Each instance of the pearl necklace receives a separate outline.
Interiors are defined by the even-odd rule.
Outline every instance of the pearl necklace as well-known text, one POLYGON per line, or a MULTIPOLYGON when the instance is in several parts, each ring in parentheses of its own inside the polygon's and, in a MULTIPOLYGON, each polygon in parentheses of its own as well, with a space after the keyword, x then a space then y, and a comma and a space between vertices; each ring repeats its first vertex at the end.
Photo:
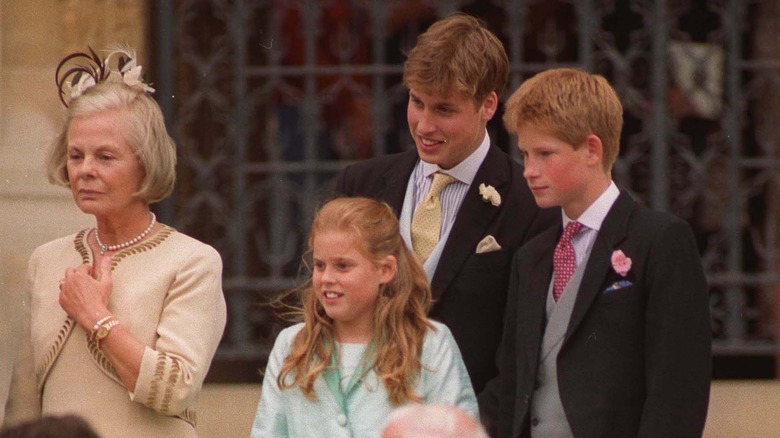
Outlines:
POLYGON ((122 249, 133 245, 138 242, 146 236, 152 229, 156 222, 156 215, 151 211, 151 221, 148 227, 141 233, 137 236, 123 243, 118 244, 114 245, 103 244, 99 236, 99 231, 97 227, 95 229, 95 236, 100 250, 100 254, 103 255, 108 251, 113 251, 122 249))

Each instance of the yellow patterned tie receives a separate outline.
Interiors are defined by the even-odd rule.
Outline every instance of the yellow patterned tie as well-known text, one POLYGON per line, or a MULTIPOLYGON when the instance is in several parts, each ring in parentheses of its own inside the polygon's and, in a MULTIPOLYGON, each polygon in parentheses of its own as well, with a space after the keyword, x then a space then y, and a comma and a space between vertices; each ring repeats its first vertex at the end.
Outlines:
POLYGON ((411 234, 412 242, 415 253, 419 256, 421 261, 425 262, 438 242, 441 229, 442 215, 441 201, 439 196, 441 191, 448 185, 456 180, 451 176, 436 172, 433 177, 433 182, 427 195, 417 207, 412 221, 411 234))

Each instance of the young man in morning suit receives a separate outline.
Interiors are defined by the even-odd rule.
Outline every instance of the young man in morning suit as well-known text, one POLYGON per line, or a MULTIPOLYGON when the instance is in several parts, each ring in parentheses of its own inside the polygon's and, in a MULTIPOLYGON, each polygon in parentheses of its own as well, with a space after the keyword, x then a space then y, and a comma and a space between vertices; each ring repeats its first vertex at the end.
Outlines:
POLYGON ((458 13, 438 21, 419 37, 404 65, 404 83, 410 91, 406 118, 417 150, 375 158, 349 166, 338 175, 336 191, 344 195, 373 197, 387 202, 399 214, 403 238, 420 257, 430 280, 435 302, 429 316, 446 324, 456 338, 477 395, 497 371, 495 357, 500 341, 511 257, 514 252, 528 237, 553 224, 557 218, 552 211, 541 214, 522 178, 522 168, 510 157, 492 144, 486 130, 486 124, 495 114, 500 96, 508 79, 508 59, 501 42, 475 18, 458 13), (444 187, 437 196, 431 186, 444 187), (438 217, 432 219, 426 214, 437 210, 438 217))
POLYGON ((518 251, 513 261, 504 338, 501 349, 499 412, 490 416, 498 419, 501 437, 699 437, 703 430, 708 405, 711 371, 711 342, 708 288, 690 225, 672 215, 652 211, 634 201, 628 193, 619 191, 611 179, 611 168, 618 153, 623 109, 614 91, 603 77, 571 69, 546 70, 526 81, 508 100, 503 122, 518 138, 518 145, 525 158, 524 175, 540 207, 562 206, 562 223, 532 239, 518 251))

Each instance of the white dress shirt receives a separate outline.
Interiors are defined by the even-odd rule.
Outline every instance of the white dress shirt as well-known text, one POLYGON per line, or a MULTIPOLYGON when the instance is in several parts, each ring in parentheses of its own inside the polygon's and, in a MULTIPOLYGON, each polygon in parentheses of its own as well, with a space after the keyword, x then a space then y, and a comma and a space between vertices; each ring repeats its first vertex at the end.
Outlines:
POLYGON ((445 187, 440 194, 442 209, 442 221, 439 242, 423 265, 429 280, 432 279, 445 244, 463 200, 487 154, 490 146, 490 138, 486 130, 485 135, 480 146, 459 164, 450 169, 441 169, 438 165, 429 163, 419 160, 416 165, 409 180, 400 217, 401 234, 409 248, 413 248, 411 238, 411 224, 415 209, 429 192, 431 186, 434 173, 439 172, 452 176, 456 181, 445 187))
MULTIPOLYGON (((596 237, 605 218, 612 206, 619 196, 620 192, 614 182, 610 182, 608 187, 580 216, 577 220, 583 225, 579 233, 573 237, 572 242, 575 253, 577 266, 579 266, 582 260, 585 260, 593 247, 596 237)), ((568 218, 562 209, 563 228, 573 219, 568 218)))

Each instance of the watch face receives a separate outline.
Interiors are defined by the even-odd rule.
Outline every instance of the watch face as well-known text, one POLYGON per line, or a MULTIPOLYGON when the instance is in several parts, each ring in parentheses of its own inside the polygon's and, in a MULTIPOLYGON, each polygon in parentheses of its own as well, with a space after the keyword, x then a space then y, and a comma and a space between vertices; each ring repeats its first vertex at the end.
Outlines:
POLYGON ((106 337, 108 333, 108 328, 107 330, 106 326, 101 326, 97 331, 95 337, 95 338, 99 340, 104 338, 106 337))

